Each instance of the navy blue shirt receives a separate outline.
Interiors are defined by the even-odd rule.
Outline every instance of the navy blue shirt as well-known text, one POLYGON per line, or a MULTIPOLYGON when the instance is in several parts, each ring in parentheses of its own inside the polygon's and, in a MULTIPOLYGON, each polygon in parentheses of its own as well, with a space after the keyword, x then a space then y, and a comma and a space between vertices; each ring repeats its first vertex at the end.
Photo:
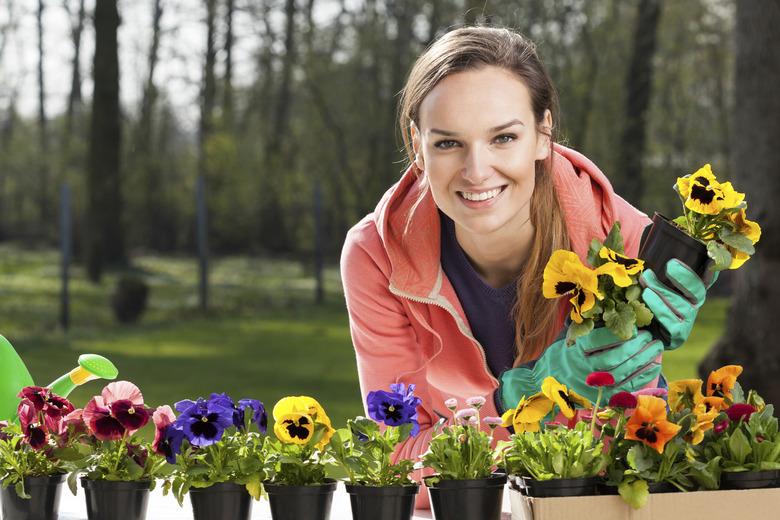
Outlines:
POLYGON ((496 378, 504 371, 513 367, 515 353, 515 325, 512 311, 516 298, 516 281, 499 288, 494 288, 487 284, 474 268, 457 241, 454 222, 439 210, 441 225, 441 266, 452 284, 466 315, 473 334, 484 350, 488 367, 496 378))

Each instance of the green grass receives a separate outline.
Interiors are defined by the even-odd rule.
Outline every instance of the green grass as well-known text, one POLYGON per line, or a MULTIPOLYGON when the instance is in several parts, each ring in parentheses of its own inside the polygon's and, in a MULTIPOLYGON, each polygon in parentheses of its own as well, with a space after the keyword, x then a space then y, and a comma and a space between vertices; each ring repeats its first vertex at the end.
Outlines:
MULTIPOLYGON (((8 245, 0 247, 0 332, 13 343, 26 362, 37 383, 45 385, 74 366, 78 354, 91 351, 111 358, 120 369, 120 378, 134 381, 142 390, 148 404, 158 405, 223 390, 235 398, 255 396, 271 407, 282 395, 305 394, 318 398, 337 425, 362 411, 356 369, 337 269, 331 268, 326 271, 326 305, 313 305, 314 279, 298 263, 243 257, 222 258, 211 265, 211 311, 204 315, 197 310, 196 263, 193 259, 148 257, 135 258, 135 266, 144 272, 151 286, 149 307, 140 324, 132 326, 117 326, 107 303, 117 275, 109 274, 101 285, 88 284, 81 269, 74 269, 72 283, 72 329, 65 334, 57 326, 59 298, 58 257, 55 251, 24 251, 8 245)), ((728 301, 722 299, 707 301, 688 344, 665 355, 664 372, 669 380, 696 376, 696 365, 720 334, 728 301)), ((80 406, 103 386, 95 381, 75 391, 71 398, 80 406)))

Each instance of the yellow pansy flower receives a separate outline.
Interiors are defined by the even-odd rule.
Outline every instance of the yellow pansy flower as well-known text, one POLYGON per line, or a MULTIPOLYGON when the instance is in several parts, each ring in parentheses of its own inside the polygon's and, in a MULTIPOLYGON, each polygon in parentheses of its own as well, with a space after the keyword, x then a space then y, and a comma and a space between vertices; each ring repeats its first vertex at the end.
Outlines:
POLYGON ((555 404, 541 392, 527 398, 523 396, 515 409, 509 410, 502 415, 502 426, 506 427, 513 426, 515 433, 532 432, 540 431, 540 421, 549 414, 555 404))
POLYGON ((678 412, 684 408, 688 408, 692 410, 696 407, 702 404, 704 398, 701 388, 703 383, 701 379, 684 379, 669 382, 668 387, 668 402, 669 406, 672 411, 678 412))
POLYGON ((727 365, 710 373, 707 381, 706 392, 706 396, 720 397, 733 402, 733 397, 731 392, 736 382, 737 377, 742 373, 744 367, 737 365, 727 365))
POLYGON ((573 307, 571 313, 572 320, 578 323, 583 322, 582 313, 594 307, 596 298, 602 299, 603 295, 598 291, 598 276, 593 270, 582 264, 576 253, 564 250, 556 250, 552 255, 545 268, 543 276, 543 295, 547 298, 556 298, 566 295, 571 295, 569 300, 573 307))
POLYGON ((571 419, 576 413, 575 407, 580 407, 590 409, 592 405, 589 400, 558 382, 554 377, 550 376, 544 379, 541 388, 542 394, 555 403, 559 408, 566 418, 571 419))
POLYGON ((618 253, 604 246, 603 245, 599 252, 599 257, 621 265, 625 268, 627 275, 635 275, 641 273, 644 268, 644 261, 640 259, 628 257, 618 253))
POLYGON ((305 414, 292 412, 287 414, 281 415, 276 421, 274 425, 274 432, 276 436, 281 442, 302 445, 307 444, 312 437, 314 430, 314 422, 311 417, 305 414))

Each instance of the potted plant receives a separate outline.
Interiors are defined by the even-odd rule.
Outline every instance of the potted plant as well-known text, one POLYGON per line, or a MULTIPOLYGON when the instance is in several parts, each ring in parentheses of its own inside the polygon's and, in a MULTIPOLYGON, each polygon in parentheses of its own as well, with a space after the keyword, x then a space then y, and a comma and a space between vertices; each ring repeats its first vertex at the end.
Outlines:
POLYGON ((773 415, 773 406, 765 404, 762 398, 755 392, 751 390, 746 398, 736 379, 742 367, 731 365, 712 372, 708 379, 708 389, 717 388, 723 395, 723 411, 718 418, 714 427, 709 433, 700 453, 703 460, 718 460, 722 471, 720 475, 720 487, 724 489, 744 489, 774 487, 778 486, 778 470, 780 470, 780 435, 778 435, 778 420, 773 415))
POLYGON ((164 494, 171 490, 181 506, 185 495, 189 494, 195 520, 218 518, 226 520, 247 520, 251 517, 252 498, 259 500, 262 494, 262 483, 265 478, 263 449, 267 427, 267 415, 262 402, 254 399, 241 399, 236 403, 228 395, 214 393, 208 399, 184 400, 174 405, 179 414, 178 419, 169 406, 162 407, 152 416, 157 430, 152 448, 173 466, 172 473, 163 485, 164 494))
POLYGON ((346 489, 349 494, 354 520, 409 520, 413 514, 415 498, 420 486, 408 477, 413 468, 413 461, 404 458, 393 464, 390 458, 398 445, 419 432, 419 424, 417 420, 417 407, 422 400, 414 395, 414 384, 407 387, 402 383, 391 385, 390 391, 370 391, 367 397, 367 407, 370 418, 360 417, 349 420, 347 427, 336 431, 330 441, 329 450, 334 462, 328 468, 330 477, 346 479, 346 489), (380 423, 386 427, 380 430, 380 423))
POLYGON ((683 206, 683 215, 671 220, 657 213, 653 216, 653 222, 640 247, 639 255, 655 273, 661 282, 670 287, 674 287, 666 277, 665 266, 669 259, 677 258, 696 272, 701 278, 705 278, 706 270, 711 266, 712 270, 737 269, 754 254, 754 246, 761 236, 761 229, 758 224, 747 219, 745 195, 736 191, 729 182, 720 183, 713 173, 710 165, 706 164, 694 173, 677 179, 674 187, 683 206))
POLYGON ((144 403, 143 395, 135 384, 125 381, 108 383, 99 396, 94 396, 83 409, 73 413, 79 413, 84 426, 79 440, 88 446, 85 455, 72 463, 73 470, 67 479, 72 492, 76 495, 76 481, 79 476, 86 495, 87 515, 90 520, 141 520, 145 518, 150 490, 155 486, 155 477, 166 475, 169 470, 164 458, 154 453, 146 442, 135 434, 149 422, 152 412, 144 403))
POLYGON ((457 519, 498 520, 501 516, 501 507, 504 485, 507 480, 505 472, 494 470, 496 464, 493 443, 493 431, 503 421, 497 417, 487 417, 480 421, 480 408, 486 403, 483 397, 473 397, 466 400, 467 407, 459 410, 457 400, 449 399, 445 404, 453 414, 451 418, 439 420, 434 427, 435 433, 430 442, 428 451, 422 455, 422 461, 414 466, 432 468, 436 473, 424 478, 429 494, 435 517, 440 520, 457 519), (489 426, 489 433, 479 428, 483 422, 489 426))
POLYGON ((21 399, 17 411, 17 423, 9 425, 6 421, 0 421, 0 501, 2 505, 2 517, 7 520, 21 520, 34 519, 53 520, 57 518, 61 489, 67 473, 67 460, 78 454, 73 435, 73 427, 69 418, 74 406, 66 399, 54 394, 47 388, 30 386, 23 389, 18 395, 21 399))
POLYGON ((522 399, 517 408, 504 414, 502 426, 514 427, 514 434, 500 446, 504 466, 510 479, 512 490, 534 497, 569 496, 582 496, 595 494, 596 483, 607 462, 602 442, 596 437, 592 422, 582 421, 577 412, 578 407, 592 411, 597 410, 603 387, 614 383, 614 379, 610 373, 596 372, 586 378, 587 385, 600 388, 595 407, 586 399, 551 377, 546 378, 542 383, 541 392, 528 399, 522 399), (557 421, 547 422, 543 430, 540 424, 543 419, 554 415, 556 410, 568 421, 565 425, 557 421))
POLYGON ((269 437, 265 441, 266 464, 266 479, 264 486, 269 498, 272 517, 276 520, 297 520, 301 519, 324 520, 329 516, 333 493, 336 488, 336 480, 327 477, 326 470, 327 458, 326 447, 335 432, 329 418, 319 402, 309 396, 288 396, 276 403, 272 412, 276 439, 269 437))
POLYGON ((637 328, 645 327, 651 323, 653 315, 641 299, 641 289, 638 279, 645 266, 642 260, 625 256, 622 236, 620 232, 620 223, 616 222, 602 244, 597 238, 592 240, 587 257, 589 266, 582 263, 575 252, 564 250, 556 250, 546 265, 543 276, 543 296, 552 299, 567 296, 572 306, 569 318, 566 339, 570 346, 579 337, 588 334, 596 326, 605 326, 623 341, 631 338, 637 328))

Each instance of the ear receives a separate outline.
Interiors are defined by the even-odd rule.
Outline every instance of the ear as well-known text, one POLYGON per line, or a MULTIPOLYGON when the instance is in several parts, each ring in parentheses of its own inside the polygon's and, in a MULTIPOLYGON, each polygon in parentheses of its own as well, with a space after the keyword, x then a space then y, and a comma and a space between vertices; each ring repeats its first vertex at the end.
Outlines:
POLYGON ((549 157, 551 144, 551 135, 553 122, 552 119, 551 112, 548 108, 545 112, 543 119, 540 125, 540 129, 537 133, 537 143, 535 160, 543 160, 549 157))
POLYGON ((414 163, 420 171, 424 170, 424 162, 421 153, 421 136, 419 131, 415 123, 411 121, 410 125, 410 129, 412 141, 412 145, 415 156, 414 163))

